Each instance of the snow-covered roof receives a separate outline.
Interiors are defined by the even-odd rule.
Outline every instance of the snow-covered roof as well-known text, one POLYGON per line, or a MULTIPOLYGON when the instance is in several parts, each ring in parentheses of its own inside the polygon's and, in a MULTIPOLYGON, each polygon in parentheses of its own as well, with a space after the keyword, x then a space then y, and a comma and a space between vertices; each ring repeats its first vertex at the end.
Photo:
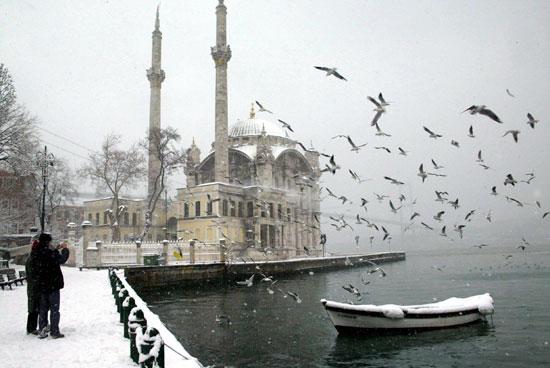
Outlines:
POLYGON ((280 123, 262 119, 254 117, 244 120, 240 120, 230 127, 229 132, 229 137, 254 136, 260 136, 265 128, 266 135, 282 137, 286 137, 285 132, 280 123))
MULTIPOLYGON (((248 156, 252 161, 255 157, 257 152, 257 145, 242 145, 238 146, 232 146, 231 148, 235 150, 239 151, 248 156)), ((293 148, 288 146, 275 145, 271 146, 272 152, 275 159, 279 157, 282 152, 289 150, 294 150, 302 154, 303 154, 303 150, 298 146, 293 148)))

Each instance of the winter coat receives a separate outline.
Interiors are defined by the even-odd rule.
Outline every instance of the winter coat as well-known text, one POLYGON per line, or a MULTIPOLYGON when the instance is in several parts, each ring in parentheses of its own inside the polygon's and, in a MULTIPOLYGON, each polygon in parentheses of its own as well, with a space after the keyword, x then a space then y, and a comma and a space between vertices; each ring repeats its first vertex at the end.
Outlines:
POLYGON ((40 294, 39 281, 39 275, 40 267, 38 255, 38 247, 34 243, 31 252, 26 262, 25 267, 27 285, 28 307, 28 312, 36 311, 38 310, 38 306, 40 294))
POLYGON ((66 262, 69 256, 69 250, 65 248, 60 251, 56 249, 51 249, 48 247, 41 247, 38 252, 38 260, 40 267, 38 284, 41 292, 46 292, 48 293, 53 291, 62 289, 64 286, 64 281, 60 266, 66 262))

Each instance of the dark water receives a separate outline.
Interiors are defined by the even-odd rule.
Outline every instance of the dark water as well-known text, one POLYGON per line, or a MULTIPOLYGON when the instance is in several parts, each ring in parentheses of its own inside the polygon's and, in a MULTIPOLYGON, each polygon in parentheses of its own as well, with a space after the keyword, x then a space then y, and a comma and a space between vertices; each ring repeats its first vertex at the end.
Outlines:
POLYGON ((369 276, 370 284, 363 287, 360 277, 365 268, 353 268, 337 271, 290 276, 279 279, 276 287, 298 293, 303 301, 299 304, 289 297, 285 298, 276 289, 274 295, 266 292, 266 284, 255 283, 251 288, 219 284, 141 293, 143 297, 179 339, 187 350, 205 365, 244 367, 550 367, 550 246, 523 252, 516 249, 479 249, 430 251, 414 253, 408 252, 406 261, 384 265, 387 277, 381 278, 374 274, 369 276), (462 297, 489 292, 494 297, 496 310, 492 325, 479 324, 452 329, 425 332, 408 336, 377 336, 357 337, 339 336, 326 315, 318 300, 325 298, 341 301, 357 300, 341 286, 350 283, 369 293, 364 296, 363 303, 381 304, 385 303, 408 304, 425 303, 454 296, 462 297), (216 322, 216 315, 226 315, 232 320, 231 324, 216 322))

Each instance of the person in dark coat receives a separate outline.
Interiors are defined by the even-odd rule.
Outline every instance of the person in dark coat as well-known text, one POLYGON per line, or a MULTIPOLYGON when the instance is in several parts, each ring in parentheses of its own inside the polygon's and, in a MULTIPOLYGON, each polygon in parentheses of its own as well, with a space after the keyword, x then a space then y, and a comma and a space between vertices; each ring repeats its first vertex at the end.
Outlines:
POLYGON ((39 307, 40 291, 38 283, 38 278, 40 266, 38 260, 39 240, 33 239, 31 251, 25 265, 25 269, 27 280, 28 314, 26 330, 28 334, 38 335, 38 331, 37 329, 38 323, 39 307))
POLYGON ((42 233, 39 238, 38 261, 40 265, 39 278, 38 283, 40 291, 39 310, 39 328, 40 332, 39 337, 43 338, 47 336, 48 310, 50 313, 50 336, 53 338, 61 338, 65 336, 59 332, 60 308, 60 291, 64 286, 64 281, 60 266, 66 262, 69 256, 69 251, 66 244, 61 244, 55 247, 50 244, 52 239, 49 234, 42 233))

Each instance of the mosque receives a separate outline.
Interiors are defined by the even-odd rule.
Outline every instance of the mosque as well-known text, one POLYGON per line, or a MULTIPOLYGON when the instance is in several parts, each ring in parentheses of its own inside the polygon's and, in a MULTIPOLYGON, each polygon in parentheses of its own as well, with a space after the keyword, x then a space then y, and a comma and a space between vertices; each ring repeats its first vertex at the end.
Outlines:
MULTIPOLYGON (((194 239, 200 242, 215 243, 223 238, 241 257, 260 251, 271 254, 273 258, 288 258, 321 254, 319 217, 320 209, 319 178, 321 173, 319 167, 319 153, 290 138, 279 122, 257 118, 253 105, 247 118, 228 126, 227 65, 231 58, 231 50, 226 38, 226 18, 227 10, 223 0, 219 0, 216 10, 216 45, 211 48, 211 55, 214 61, 216 73, 215 86, 215 109, 214 140, 211 150, 201 157, 201 151, 193 141, 187 152, 187 161, 184 170, 186 177, 186 187, 177 189, 176 200, 170 203, 163 216, 159 213, 155 222, 168 224, 173 237, 184 240, 194 239)), ((152 39, 152 65, 147 71, 151 91, 149 129, 161 128, 160 110, 161 88, 166 73, 161 69, 161 35, 158 9, 152 39)), ((148 195, 160 164, 150 152, 148 162, 148 195)), ((157 226, 153 226, 154 236, 158 238, 157 226)), ((124 225, 120 233, 125 234, 124 225)), ((132 224, 136 225, 132 215, 132 224)))

